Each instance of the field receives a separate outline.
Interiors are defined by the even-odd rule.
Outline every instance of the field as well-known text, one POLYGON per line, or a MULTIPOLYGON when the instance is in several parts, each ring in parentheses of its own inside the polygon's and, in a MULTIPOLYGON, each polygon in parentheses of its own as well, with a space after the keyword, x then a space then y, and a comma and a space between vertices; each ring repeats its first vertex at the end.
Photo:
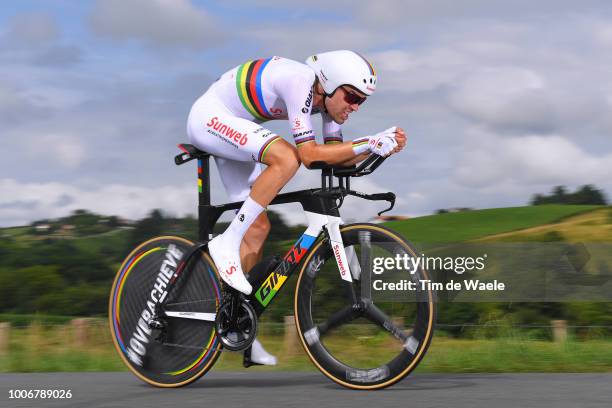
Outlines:
POLYGON ((523 207, 501 208, 450 213, 420 217, 403 221, 395 221, 384 224, 399 232, 410 241, 417 243, 432 243, 463 242, 493 235, 561 222, 571 216, 596 210, 606 209, 606 207, 600 206, 566 205, 544 205, 523 207))
MULTIPOLYGON (((547 205, 542 206, 491 209, 442 214, 386 223, 388 227, 395 229, 414 243, 454 243, 467 241, 490 242, 562 241, 569 242, 612 242, 612 207, 595 206, 547 205)), ((612 340, 607 336, 576 337, 570 332, 568 342, 557 343, 530 336, 525 332, 509 330, 493 338, 474 336, 469 339, 450 338, 440 331, 435 337, 424 361, 418 368, 418 372, 612 372, 612 340)), ((60 316, 0 314, 0 321, 10 322, 12 326, 4 347, 0 338, 0 372, 74 371, 108 371, 125 369, 113 346, 106 323, 99 320, 89 328, 86 338, 75 343, 75 328, 69 324, 71 317, 60 316)), ((330 339, 330 347, 340 352, 342 356, 357 365, 370 363, 373 349, 380 356, 396 347, 386 339, 373 336, 337 336, 330 339)), ((266 348, 279 357, 279 364, 276 368, 260 367, 254 370, 315 370, 299 345, 288 349, 281 329, 263 329, 261 339, 266 348)), ((126 232, 119 230, 72 240, 80 249, 88 253, 100 252, 126 243, 126 232)), ((1 229, 0 234, 12 237, 21 245, 27 246, 39 239, 30 234, 30 228, 1 229)), ((224 352, 215 369, 234 370, 241 368, 241 354, 224 352)))
MULTIPOLYGON (((442 335, 435 336, 427 354, 416 372, 444 372, 448 373, 479 372, 612 372, 612 340, 596 339, 588 341, 576 341, 571 339, 563 344, 532 340, 516 332, 509 336, 493 339, 480 339, 466 340, 449 338, 442 335)), ((104 371, 122 371, 126 369, 115 351, 105 322, 101 322, 89 329, 88 340, 80 345, 74 344, 71 328, 67 326, 47 326, 35 325, 26 329, 13 330, 10 342, 10 353, 0 356, 0 372, 104 371)), ((345 336, 331 339, 335 349, 342 349, 339 358, 357 365, 366 366, 372 362, 372 355, 382 358, 398 345, 387 339, 361 337, 351 338, 345 336)), ((268 334, 260 337, 265 347, 279 357, 279 365, 275 367, 257 367, 250 370, 282 370, 311 371, 316 370, 299 344, 288 351, 282 335, 268 334)), ((238 353, 223 353, 214 370, 242 370, 242 355, 238 353)))

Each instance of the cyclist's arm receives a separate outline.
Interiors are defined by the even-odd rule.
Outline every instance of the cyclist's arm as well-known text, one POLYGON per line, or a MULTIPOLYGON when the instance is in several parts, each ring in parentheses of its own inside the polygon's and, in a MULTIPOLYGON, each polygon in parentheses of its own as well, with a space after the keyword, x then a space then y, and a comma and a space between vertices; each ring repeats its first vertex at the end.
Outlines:
POLYGON ((342 166, 351 166, 356 164, 366 159, 366 158, 372 153, 368 152, 367 153, 363 153, 354 157, 354 158, 348 160, 344 162, 340 163, 342 166))
POLYGON ((305 166, 309 168, 312 162, 319 161, 323 161, 332 165, 344 165, 349 166, 365 159, 368 155, 367 153, 356 155, 354 153, 352 141, 349 141, 341 143, 324 145, 318 144, 313 141, 311 141, 298 146, 298 155, 300 160, 305 166))

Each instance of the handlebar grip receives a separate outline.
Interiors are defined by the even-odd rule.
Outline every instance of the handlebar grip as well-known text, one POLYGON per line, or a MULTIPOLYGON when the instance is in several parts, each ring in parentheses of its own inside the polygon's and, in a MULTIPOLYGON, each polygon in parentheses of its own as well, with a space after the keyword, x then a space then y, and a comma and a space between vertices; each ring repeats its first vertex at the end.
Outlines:
POLYGON ((379 193, 371 194, 370 196, 372 200, 378 200, 393 201, 397 198, 395 194, 391 192, 386 192, 388 193, 379 193))

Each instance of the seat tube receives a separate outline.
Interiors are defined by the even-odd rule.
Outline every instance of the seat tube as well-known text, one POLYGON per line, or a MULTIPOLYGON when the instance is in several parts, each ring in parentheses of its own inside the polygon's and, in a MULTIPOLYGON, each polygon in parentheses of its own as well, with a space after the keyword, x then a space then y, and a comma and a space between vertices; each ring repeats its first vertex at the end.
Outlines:
POLYGON ((209 240, 211 232, 209 228, 210 223, 209 223, 211 199, 210 194, 210 167, 209 162, 210 156, 206 155, 198 159, 198 203, 199 239, 200 242, 205 242, 209 240))

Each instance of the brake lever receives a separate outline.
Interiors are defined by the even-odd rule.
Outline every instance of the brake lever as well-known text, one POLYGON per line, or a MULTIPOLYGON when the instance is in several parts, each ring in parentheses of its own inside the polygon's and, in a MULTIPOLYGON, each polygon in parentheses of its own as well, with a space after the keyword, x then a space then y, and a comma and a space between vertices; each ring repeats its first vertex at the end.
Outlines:
POLYGON ((390 207, 382 211, 378 212, 378 216, 393 209, 395 204, 396 196, 393 192, 382 193, 368 194, 363 193, 352 190, 349 190, 347 193, 354 196, 365 199, 375 201, 382 201, 382 200, 390 202, 390 207))
POLYGON ((396 197, 394 193, 391 192, 383 194, 383 195, 387 195, 389 197, 384 199, 390 203, 390 207, 382 211, 378 212, 378 216, 380 216, 384 213, 390 211, 394 208, 396 197))

